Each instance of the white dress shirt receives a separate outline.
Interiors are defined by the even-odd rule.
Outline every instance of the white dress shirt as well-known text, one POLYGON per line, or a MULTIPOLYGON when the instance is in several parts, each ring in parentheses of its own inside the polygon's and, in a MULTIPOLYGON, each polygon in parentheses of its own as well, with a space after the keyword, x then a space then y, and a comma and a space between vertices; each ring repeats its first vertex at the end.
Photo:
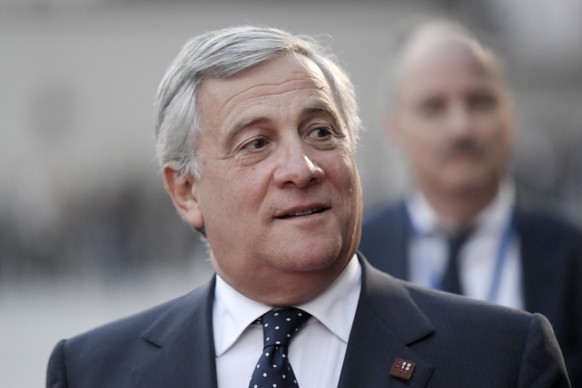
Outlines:
MULTIPOLYGON (((339 277, 319 296, 306 304, 295 306, 313 315, 293 339, 289 348, 289 360, 301 388, 337 387, 350 333, 358 302, 361 286, 361 267, 355 255, 339 277)), ((236 388, 247 387, 263 348, 263 335, 262 326, 252 323, 273 307, 251 300, 238 292, 217 275, 213 311, 213 324, 218 384, 218 388, 236 388)))
MULTIPOLYGON (((515 198, 515 190, 512 184, 506 182, 501 188, 495 200, 477 216, 473 226, 474 230, 469 239, 464 245, 459 255, 459 269, 461 286, 466 296, 481 300, 485 300, 510 307, 524 309, 524 304, 521 285, 522 273, 521 272, 519 243, 513 218, 515 198), (500 266, 496 276, 496 265, 500 266)), ((443 225, 438 216, 421 193, 416 192, 406 201, 414 231, 409 248, 409 277, 412 282, 435 289, 445 270, 448 253, 445 229, 451 228, 443 225)))

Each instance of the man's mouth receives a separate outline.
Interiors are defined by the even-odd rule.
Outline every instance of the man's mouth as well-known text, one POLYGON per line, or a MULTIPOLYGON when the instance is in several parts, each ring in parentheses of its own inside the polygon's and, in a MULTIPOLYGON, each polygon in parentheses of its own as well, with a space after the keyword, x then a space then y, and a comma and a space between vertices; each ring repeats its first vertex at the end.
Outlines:
POLYGON ((309 209, 294 211, 277 217, 275 218, 282 219, 286 219, 298 217, 306 216, 323 212, 323 211, 328 210, 328 208, 316 207, 314 208, 309 209))
POLYGON ((442 155, 444 159, 457 159, 461 158, 466 159, 481 159, 485 154, 486 150, 484 146, 474 141, 460 141, 454 144, 449 148, 445 150, 442 155))

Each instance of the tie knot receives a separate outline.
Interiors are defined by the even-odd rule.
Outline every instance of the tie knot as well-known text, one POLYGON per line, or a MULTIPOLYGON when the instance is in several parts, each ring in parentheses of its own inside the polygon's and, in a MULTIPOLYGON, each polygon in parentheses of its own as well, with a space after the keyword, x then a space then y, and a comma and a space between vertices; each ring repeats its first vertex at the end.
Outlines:
POLYGON ((473 228, 467 228, 460 230, 448 237, 449 245, 452 250, 459 250, 467 241, 471 236, 473 232, 473 228))
POLYGON ((272 310, 264 314, 261 318, 261 322, 263 326, 264 342, 264 346, 288 346, 291 339, 295 333, 299 331, 300 327, 310 318, 310 314, 296 308, 285 308, 287 309, 272 310))

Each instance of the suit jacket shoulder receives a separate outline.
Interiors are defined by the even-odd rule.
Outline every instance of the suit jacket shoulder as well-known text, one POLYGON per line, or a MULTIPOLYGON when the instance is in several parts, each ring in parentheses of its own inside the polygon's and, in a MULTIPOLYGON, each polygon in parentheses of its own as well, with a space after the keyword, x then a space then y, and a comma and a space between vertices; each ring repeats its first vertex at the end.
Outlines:
POLYGON ((49 362, 47 377, 47 387, 159 387, 163 386, 180 387, 192 387, 193 380, 197 383, 196 387, 216 387, 211 313, 214 282, 213 281, 189 294, 127 318, 105 325, 73 338, 61 341, 54 350, 49 362))
POLYGON ((569 387, 559 348, 548 321, 542 316, 501 307, 463 297, 422 288, 394 278, 371 267, 363 261, 364 274, 361 297, 352 330, 340 383, 340 388, 374 386, 444 387, 457 386, 486 387, 508 386, 517 387, 569 387), (414 371, 410 380, 404 381, 386 373, 398 359, 415 363, 414 371))

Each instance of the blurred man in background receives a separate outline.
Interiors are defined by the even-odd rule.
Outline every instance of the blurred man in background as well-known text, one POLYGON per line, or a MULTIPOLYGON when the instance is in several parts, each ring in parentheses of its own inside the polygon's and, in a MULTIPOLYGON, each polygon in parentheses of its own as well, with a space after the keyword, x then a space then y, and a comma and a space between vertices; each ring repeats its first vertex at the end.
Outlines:
POLYGON ((557 215, 524 208, 521 204, 508 168, 515 131, 513 105, 500 61, 496 55, 481 44, 464 27, 450 22, 440 21, 425 24, 413 32, 402 47, 394 75, 394 88, 386 122, 387 134, 403 153, 411 171, 413 187, 404 199, 370 214, 365 220, 360 248, 373 265, 395 276, 426 286, 533 312, 542 312, 552 322, 563 351, 574 386, 582 386, 582 233, 557 215))

